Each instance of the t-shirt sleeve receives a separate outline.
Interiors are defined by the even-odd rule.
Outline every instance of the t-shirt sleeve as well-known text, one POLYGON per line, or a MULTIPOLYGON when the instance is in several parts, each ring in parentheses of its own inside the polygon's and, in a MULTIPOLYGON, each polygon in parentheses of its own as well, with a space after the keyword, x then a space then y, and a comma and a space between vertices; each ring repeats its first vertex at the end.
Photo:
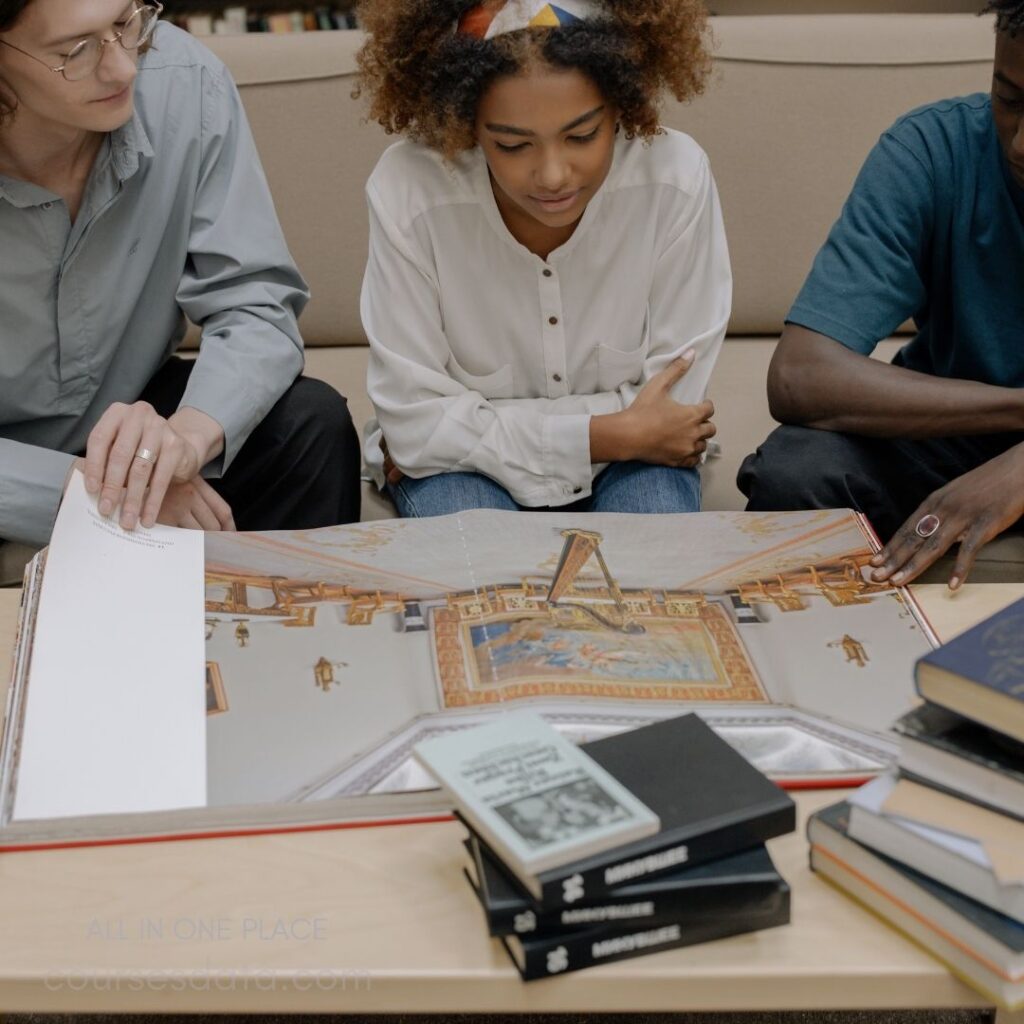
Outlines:
POLYGON ((870 153, 827 240, 816 257, 810 273, 786 320, 834 339, 865 355, 909 318, 917 316, 927 302, 926 266, 933 229, 935 184, 928 156, 915 150, 912 137, 905 141, 888 131, 870 153))

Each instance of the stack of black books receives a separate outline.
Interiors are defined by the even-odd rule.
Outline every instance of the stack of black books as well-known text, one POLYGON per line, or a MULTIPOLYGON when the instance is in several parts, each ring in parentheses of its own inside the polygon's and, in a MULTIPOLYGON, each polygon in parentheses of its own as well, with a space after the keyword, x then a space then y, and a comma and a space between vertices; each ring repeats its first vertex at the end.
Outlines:
POLYGON ((481 902, 490 934, 501 939, 524 979, 528 980, 785 924, 789 921, 789 890, 765 849, 764 841, 795 829, 795 809, 791 798, 724 742, 697 715, 686 715, 582 745, 587 754, 660 817, 659 832, 525 879, 515 874, 472 830, 466 842, 466 876, 481 902))
POLYGON ((1024 604, 1023 600, 919 660, 916 671, 917 691, 926 701, 893 725, 900 742, 899 770, 869 783, 844 803, 821 811, 810 820, 811 867, 944 961, 957 974, 1006 1008, 1024 1006, 1024 604))

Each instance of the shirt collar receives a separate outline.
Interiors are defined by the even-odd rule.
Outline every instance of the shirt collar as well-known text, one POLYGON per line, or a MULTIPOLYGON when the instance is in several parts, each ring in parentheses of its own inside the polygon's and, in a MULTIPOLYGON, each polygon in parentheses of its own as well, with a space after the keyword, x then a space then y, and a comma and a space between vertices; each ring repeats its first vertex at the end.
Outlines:
MULTIPOLYGON (((109 134, 109 159, 117 177, 122 183, 137 172, 141 157, 152 157, 154 152, 148 135, 136 108, 127 123, 109 134)), ((49 191, 35 184, 0 175, 0 199, 17 208, 27 208, 54 201, 56 197, 49 191)), ((102 148, 96 160, 104 159, 102 148)))
POLYGON ((16 208, 23 209, 42 205, 47 202, 52 202, 57 198, 50 191, 32 183, 0 175, 0 200, 6 201, 10 205, 16 208))
POLYGON ((124 125, 112 132, 110 136, 112 165, 117 176, 122 183, 137 172, 141 157, 151 158, 155 153, 136 107, 133 111, 131 119, 124 125))

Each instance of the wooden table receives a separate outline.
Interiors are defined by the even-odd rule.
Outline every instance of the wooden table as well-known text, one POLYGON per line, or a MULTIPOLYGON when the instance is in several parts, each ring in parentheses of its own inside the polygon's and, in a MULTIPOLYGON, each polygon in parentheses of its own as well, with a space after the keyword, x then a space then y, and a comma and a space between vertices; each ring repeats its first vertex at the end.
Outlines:
MULTIPOLYGON (((777 865, 793 888, 793 923, 788 927, 665 953, 523 985, 497 943, 487 938, 479 908, 460 875, 460 828, 452 823, 6 855, 0 856, 0 1011, 309 1012, 357 1013, 713 1011, 981 1007, 986 1002, 923 952, 810 873, 802 828, 808 812, 842 797, 837 791, 797 795, 802 830, 769 844, 777 865)), ((920 587, 918 595, 939 635, 948 636, 1024 594, 1024 585, 978 585, 951 599, 942 587, 920 587)), ((17 591, 0 591, 0 662, 7 662, 17 609, 17 591)), ((1024 1014, 1003 1015, 999 1024, 1024 1024, 1024 1014)))

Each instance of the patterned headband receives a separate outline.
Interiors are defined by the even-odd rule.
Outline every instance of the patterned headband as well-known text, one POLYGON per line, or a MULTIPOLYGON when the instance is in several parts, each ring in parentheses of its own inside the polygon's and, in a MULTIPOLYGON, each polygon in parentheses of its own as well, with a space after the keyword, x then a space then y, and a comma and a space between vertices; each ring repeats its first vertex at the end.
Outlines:
POLYGON ((500 35, 529 28, 555 28, 595 17, 598 8, 595 0, 559 0, 558 4, 539 0, 507 0, 496 3, 492 0, 472 7, 461 16, 456 27, 456 33, 469 35, 479 39, 492 39, 500 35))

